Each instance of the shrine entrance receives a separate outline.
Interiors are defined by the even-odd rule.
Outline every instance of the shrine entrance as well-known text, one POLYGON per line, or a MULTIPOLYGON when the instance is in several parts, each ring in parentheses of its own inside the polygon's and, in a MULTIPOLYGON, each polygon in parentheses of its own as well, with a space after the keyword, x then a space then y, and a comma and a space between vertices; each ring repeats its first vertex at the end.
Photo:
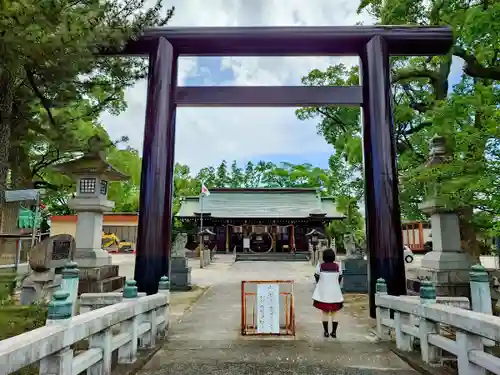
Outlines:
POLYGON ((362 107, 366 219, 366 230, 369 264, 370 316, 375 317, 374 293, 376 280, 381 277, 386 280, 389 294, 396 295, 406 294, 406 285, 398 191, 393 116, 391 107, 390 56, 440 55, 448 52, 453 42, 451 29, 439 27, 387 26, 355 26, 351 27, 296 27, 162 28, 146 30, 141 37, 129 42, 121 54, 149 56, 150 61, 141 186, 140 207, 135 273, 140 292, 155 293, 161 276, 168 273, 172 223, 172 206, 176 106, 225 107, 288 107, 338 105, 358 106, 362 107), (360 57, 362 86, 333 87, 177 87, 177 60, 180 55, 217 56, 309 56, 356 55, 360 57))

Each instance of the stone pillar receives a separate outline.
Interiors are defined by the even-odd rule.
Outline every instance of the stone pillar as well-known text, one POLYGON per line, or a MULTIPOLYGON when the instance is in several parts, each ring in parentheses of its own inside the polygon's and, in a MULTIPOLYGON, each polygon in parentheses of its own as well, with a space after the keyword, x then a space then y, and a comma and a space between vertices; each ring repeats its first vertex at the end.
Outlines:
POLYGON ((123 299, 127 299, 136 298, 138 297, 138 291, 137 282, 134 280, 126 280, 125 285, 123 289, 123 299))
POLYGON ((172 45, 167 39, 160 37, 156 43, 156 47, 149 57, 149 74, 146 115, 144 134, 143 156, 140 195, 140 206, 135 271, 134 277, 138 284, 139 290, 148 294, 155 294, 158 289, 158 283, 161 277, 169 272, 169 258, 171 243, 172 215, 172 198, 175 122, 176 107, 174 101, 177 76, 177 55, 172 45))
POLYGON ((69 298, 72 304, 72 316, 76 316, 76 303, 78 298, 79 276, 79 271, 77 263, 73 262, 69 262, 62 271, 62 278, 61 287, 62 291, 69 293, 69 298))
POLYGON ((164 309, 160 309, 159 316, 163 315, 165 319, 164 323, 158 326, 158 333, 160 337, 165 337, 170 325, 170 282, 167 276, 163 276, 160 280, 158 288, 158 293, 166 296, 167 303, 167 307, 164 309))
MULTIPOLYGON (((191 267, 189 267, 185 246, 188 240, 187 233, 179 233, 176 238, 172 247, 172 251, 170 275, 170 280, 169 284, 171 284, 173 290, 192 290, 191 279, 191 267)), ((203 250, 200 247, 200 265, 204 258, 203 250)), ((203 236, 200 235, 201 240, 203 236)), ((199 246, 202 246, 201 242, 199 246)))
POLYGON ((361 55, 361 60, 363 99, 362 115, 363 121, 363 144, 365 187, 366 221, 366 231, 368 255, 369 296, 370 316, 375 319, 375 288, 377 279, 384 278, 390 295, 406 295, 405 279, 405 266, 403 252, 400 211, 398 197, 398 178, 397 174, 393 116, 391 105, 392 99, 390 77, 390 66, 388 50, 386 41, 380 36, 375 36, 367 44, 365 50, 361 55))
POLYGON ((431 281, 425 280, 424 279, 421 284, 419 295, 420 295, 420 303, 424 305, 427 304, 432 304, 436 303, 436 291, 435 287, 431 281))
MULTIPOLYGON (((130 319, 121 323, 120 326, 120 332, 129 332, 132 336, 131 341, 122 346, 118 350, 118 363, 122 364, 133 363, 136 361, 138 346, 138 339, 139 317, 135 316, 130 319)), ((137 286, 135 280, 126 280, 123 290, 123 302, 131 301, 138 298, 137 286)))
MULTIPOLYGON (((62 324, 67 324, 71 321, 73 308, 71 300, 69 298, 69 293, 62 291, 58 291, 53 294, 53 298, 48 305, 48 313, 46 322, 46 326, 62 324)), ((73 358, 73 349, 69 346, 49 356, 42 358, 39 363, 39 374, 56 374, 60 375, 65 374, 71 374, 73 358)))
MULTIPOLYGON (((78 263, 80 269, 79 294, 84 293, 95 293, 112 292, 123 287, 124 277, 119 276, 117 265, 113 265, 111 256, 107 251, 102 249, 102 235, 103 213, 111 211, 114 206, 114 202, 107 200, 107 196, 99 194, 97 188, 94 194, 87 196, 80 194, 68 202, 68 206, 77 212, 77 223, 75 240, 76 242, 76 248, 74 258, 78 263)), ((86 177, 82 177, 77 181, 83 181, 86 177)))
MULTIPOLYGON (((379 307, 376 307, 376 316, 377 334, 380 339, 385 341, 391 339, 390 333, 390 329, 381 322, 385 319, 390 318, 390 309, 383 309, 379 307)), ((375 293, 381 295, 387 295, 387 284, 383 278, 376 279, 375 289, 375 293)))
MULTIPOLYGON (((460 233, 458 215, 454 212, 448 209, 437 200, 429 200, 420 205, 420 209, 431 217, 431 221, 433 249, 422 257, 421 267, 416 272, 417 279, 428 279, 434 282, 438 296, 461 296, 468 297, 470 293, 469 286, 469 272, 472 262, 472 258, 461 248, 460 239, 460 233)), ((409 277, 409 281, 414 277, 409 277)), ((411 288, 412 283, 409 283, 411 288)))
MULTIPOLYGON (((492 300, 488 273, 482 265, 476 264, 471 267, 471 272, 469 273, 470 281, 471 306, 473 311, 479 312, 484 314, 493 315, 492 300)), ((483 345, 490 347, 495 346, 495 342, 488 339, 483 339, 483 345)))
POLYGON ((76 246, 75 259, 78 259, 79 265, 84 268, 108 266, 112 264, 112 259, 109 253, 102 249, 102 238, 103 212, 108 212, 112 210, 114 206, 114 202, 108 201, 107 199, 98 201, 93 208, 87 207, 87 202, 79 198, 73 198, 68 203, 69 207, 77 211, 76 239, 76 246), (91 208, 93 211, 86 211, 91 208))
POLYGON ((368 293, 368 263, 361 252, 357 251, 353 236, 351 233, 344 236, 344 244, 346 251, 346 258, 343 262, 343 291, 349 293, 368 293))

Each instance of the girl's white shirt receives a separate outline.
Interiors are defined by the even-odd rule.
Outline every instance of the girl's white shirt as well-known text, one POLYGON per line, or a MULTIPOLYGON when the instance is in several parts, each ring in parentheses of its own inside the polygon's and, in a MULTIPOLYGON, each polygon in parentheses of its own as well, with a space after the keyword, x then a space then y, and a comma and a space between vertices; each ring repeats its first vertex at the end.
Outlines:
POLYGON ((339 281, 339 277, 342 272, 323 271, 320 270, 321 265, 319 263, 316 268, 315 274, 319 275, 319 280, 317 283, 312 297, 315 301, 327 303, 339 303, 344 301, 343 295, 341 289, 339 281))

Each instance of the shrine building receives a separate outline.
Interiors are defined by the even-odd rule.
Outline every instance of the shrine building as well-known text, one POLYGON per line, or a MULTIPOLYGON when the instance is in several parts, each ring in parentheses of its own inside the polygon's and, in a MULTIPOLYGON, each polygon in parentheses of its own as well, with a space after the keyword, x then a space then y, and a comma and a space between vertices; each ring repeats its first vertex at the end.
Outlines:
POLYGON ((281 253, 294 252, 306 252, 309 248, 309 238, 305 235, 314 229, 324 233, 326 227, 331 221, 345 219, 344 215, 338 212, 332 198, 325 198, 318 195, 316 189, 303 188, 211 188, 210 195, 202 197, 202 203, 199 196, 185 197, 176 216, 181 222, 190 222, 200 228, 200 216, 203 222, 203 229, 208 229, 215 234, 211 240, 211 248, 216 247, 217 252, 242 252, 246 248, 251 252, 276 252, 281 253))

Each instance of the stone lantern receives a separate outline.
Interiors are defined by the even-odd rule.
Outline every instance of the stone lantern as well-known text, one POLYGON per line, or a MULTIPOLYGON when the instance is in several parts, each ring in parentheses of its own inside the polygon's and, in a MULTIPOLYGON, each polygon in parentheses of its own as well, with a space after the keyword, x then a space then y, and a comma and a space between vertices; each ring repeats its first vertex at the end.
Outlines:
MULTIPOLYGON (((84 275, 89 275, 94 283, 100 278, 103 283, 105 279, 113 278, 113 282, 103 290, 97 284, 93 287, 89 285, 90 290, 86 290, 81 281, 81 292, 102 292, 115 290, 123 286, 123 279, 118 277, 118 266, 112 266, 111 256, 102 247, 102 237, 103 213, 111 211, 114 207, 114 202, 107 200, 109 182, 127 180, 128 176, 120 172, 107 162, 104 150, 104 143, 97 135, 89 139, 89 151, 79 158, 75 160, 57 165, 53 168, 62 173, 71 176, 76 180, 76 195, 68 201, 68 206, 76 211, 77 215, 76 242, 75 260, 81 269, 87 269, 84 275)), ((109 283, 112 280, 105 280, 109 283)))
MULTIPOLYGON (((469 285, 468 274, 473 259, 461 248, 459 218, 456 211, 447 207, 440 198, 440 181, 438 180, 428 185, 427 199, 419 205, 419 209, 431 218, 432 250, 424 255, 420 267, 415 274, 407 275, 409 293, 417 293, 422 280, 430 280, 435 284, 438 296, 469 296, 469 285)), ((425 166, 429 168, 436 167, 447 162, 450 158, 446 153, 445 138, 436 134, 430 141, 430 153, 428 161, 425 166)))
POLYGON ((198 235, 200 239, 200 244, 201 244, 205 247, 209 245, 214 235, 215 237, 215 233, 214 233, 208 229, 205 228, 204 230, 198 233, 198 235))
POLYGON ((212 258, 212 253, 208 247, 212 239, 215 235, 215 233, 206 228, 198 233, 200 247, 199 245, 200 251, 200 268, 203 268, 209 264, 212 258))
POLYGON ((324 237, 323 233, 322 233, 315 229, 313 229, 305 235, 308 237, 311 244, 313 248, 313 252, 317 250, 317 246, 319 243, 320 238, 322 238, 324 237))

